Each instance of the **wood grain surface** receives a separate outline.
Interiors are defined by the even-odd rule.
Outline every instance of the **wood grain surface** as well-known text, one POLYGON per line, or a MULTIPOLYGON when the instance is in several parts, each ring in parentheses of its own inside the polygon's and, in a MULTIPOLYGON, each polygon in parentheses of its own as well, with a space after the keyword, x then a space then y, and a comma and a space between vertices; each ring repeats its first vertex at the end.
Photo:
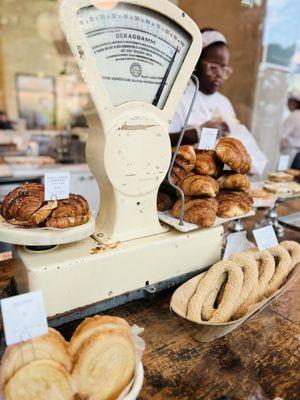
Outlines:
MULTIPOLYGON (((111 311, 110 314, 125 318, 131 325, 136 324, 145 328, 144 337, 147 346, 143 360, 145 371, 145 383, 138 400, 272 400, 300 400, 300 281, 288 293, 272 303, 262 312, 232 333, 212 343, 203 344, 195 341, 184 328, 177 317, 172 314, 169 309, 170 299, 173 291, 166 292, 151 300, 143 300, 128 304, 111 311)), ((10 262, 2 262, 0 266, 1 278, 0 285, 1 295, 6 296, 9 290, 12 275, 10 262)), ((280 214, 285 215, 300 210, 299 199, 279 205, 280 214)), ((59 328, 68 339, 80 321, 59 328)), ((284 239, 300 240, 300 233, 287 230, 284 239)), ((246 224, 250 230, 258 220, 262 218, 263 213, 261 211, 246 224)))

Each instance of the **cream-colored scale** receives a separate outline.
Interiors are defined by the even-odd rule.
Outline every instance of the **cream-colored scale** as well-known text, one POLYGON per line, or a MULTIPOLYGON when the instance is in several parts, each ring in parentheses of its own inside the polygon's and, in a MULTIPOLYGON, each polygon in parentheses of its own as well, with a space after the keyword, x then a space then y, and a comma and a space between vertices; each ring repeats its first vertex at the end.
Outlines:
POLYGON ((32 252, 23 247, 18 247, 17 252, 19 260, 15 262, 15 277, 19 291, 25 292, 39 289, 43 291, 48 315, 52 316, 103 301, 145 287, 146 283, 151 285, 207 267, 220 258, 223 231, 221 227, 185 233, 178 232, 172 228, 159 224, 156 203, 158 189, 168 170, 171 158, 171 146, 168 133, 168 127, 201 52, 201 36, 198 27, 186 14, 166 0, 120 0, 114 8, 107 8, 107 1, 75 0, 63 0, 59 6, 62 26, 91 94, 91 101, 86 110, 90 131, 87 146, 88 163, 101 188, 101 203, 94 236, 74 243, 61 245, 54 249, 38 254, 32 252), (107 245, 106 250, 95 252, 97 241, 107 245))

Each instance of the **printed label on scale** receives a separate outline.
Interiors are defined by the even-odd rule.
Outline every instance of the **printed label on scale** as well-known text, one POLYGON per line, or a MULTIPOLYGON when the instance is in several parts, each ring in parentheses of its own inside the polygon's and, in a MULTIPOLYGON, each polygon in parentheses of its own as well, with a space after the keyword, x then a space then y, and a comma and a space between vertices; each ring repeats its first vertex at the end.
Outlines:
POLYGON ((44 180, 45 190, 45 201, 50 201, 64 199, 68 198, 70 194, 70 172, 63 172, 61 173, 49 173, 45 174, 44 180))
POLYGON ((110 10, 103 10, 92 7, 84 7, 78 11, 78 20, 92 55, 95 61, 112 102, 116 106, 131 101, 143 101, 162 108, 166 101, 175 80, 180 70, 192 42, 190 35, 176 23, 156 12, 133 4, 120 3, 110 10))
POLYGON ((215 149, 218 132, 218 129, 208 128, 203 128, 201 134, 201 138, 199 144, 198 149, 203 150, 213 150, 215 149))
POLYGON ((278 240, 273 227, 272 225, 271 225, 266 226, 266 227, 254 230, 253 233, 258 247, 260 251, 262 251, 278 246, 278 240))
POLYGON ((7 346, 8 346, 46 334, 48 331, 48 327, 45 309, 42 292, 38 291, 26 294, 15 296, 1 300, 1 306, 6 342, 7 346))

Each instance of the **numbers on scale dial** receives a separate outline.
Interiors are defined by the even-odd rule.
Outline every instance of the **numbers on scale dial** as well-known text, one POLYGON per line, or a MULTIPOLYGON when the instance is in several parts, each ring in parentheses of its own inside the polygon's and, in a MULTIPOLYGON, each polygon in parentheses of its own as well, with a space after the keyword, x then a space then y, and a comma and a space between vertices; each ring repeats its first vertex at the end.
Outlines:
POLYGON ((113 10, 105 11, 91 7, 83 9, 79 17, 79 21, 84 30, 96 59, 97 65, 109 91, 110 96, 114 105, 118 105, 131 100, 139 100, 152 103, 154 98, 158 107, 162 107, 165 103, 169 92, 184 60, 191 39, 184 30, 166 17, 162 15, 141 7, 121 5, 113 10), (134 70, 132 62, 137 64, 134 70), (134 88, 127 81, 135 84, 134 88), (119 92, 123 91, 121 98, 119 92))

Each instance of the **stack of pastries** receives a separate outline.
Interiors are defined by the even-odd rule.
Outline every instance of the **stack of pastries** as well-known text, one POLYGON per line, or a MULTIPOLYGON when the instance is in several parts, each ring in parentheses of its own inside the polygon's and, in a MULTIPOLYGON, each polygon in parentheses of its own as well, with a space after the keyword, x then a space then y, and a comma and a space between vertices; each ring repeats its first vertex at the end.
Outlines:
POLYGON ((262 252, 255 248, 243 253, 235 254, 225 261, 220 261, 204 274, 200 276, 197 285, 193 294, 189 300, 186 313, 187 318, 197 323, 208 322, 212 324, 220 324, 239 319, 248 314, 254 309, 257 304, 271 296, 284 285, 288 276, 300 261, 300 244, 292 241, 284 241, 278 246, 262 252))
POLYGON ((85 320, 76 330, 70 342, 66 342, 60 334, 53 329, 49 329, 48 334, 8 347, 1 362, 0 377, 1 389, 5 400, 116 400, 133 379, 136 361, 136 352, 133 338, 130 327, 125 320, 116 317, 104 316, 97 316, 85 320))
MULTIPOLYGON (((199 225, 201 227, 210 227, 214 225, 217 216, 224 218, 234 218, 242 216, 251 211, 253 204, 253 199, 248 192, 250 188, 250 183, 247 175, 251 169, 252 165, 251 158, 243 144, 238 139, 232 138, 224 138, 219 141, 215 150, 196 150, 190 145, 181 146, 173 168, 171 172, 171 176, 173 183, 179 187, 185 194, 184 219, 187 222, 199 225), (224 171, 224 164, 229 167, 231 171, 224 171)), ((181 199, 177 200, 174 205, 174 199, 165 192, 161 190, 158 196, 158 211, 164 211, 172 209, 172 216, 179 219, 182 204, 181 199)))
POLYGON ((44 227, 62 229, 74 227, 88 222, 90 215, 88 202, 81 195, 70 194, 69 198, 63 200, 53 201, 44 201, 45 193, 44 185, 35 183, 25 184, 11 191, 4 199, 1 206, 1 216, 8 222, 14 225, 26 227, 44 227))

